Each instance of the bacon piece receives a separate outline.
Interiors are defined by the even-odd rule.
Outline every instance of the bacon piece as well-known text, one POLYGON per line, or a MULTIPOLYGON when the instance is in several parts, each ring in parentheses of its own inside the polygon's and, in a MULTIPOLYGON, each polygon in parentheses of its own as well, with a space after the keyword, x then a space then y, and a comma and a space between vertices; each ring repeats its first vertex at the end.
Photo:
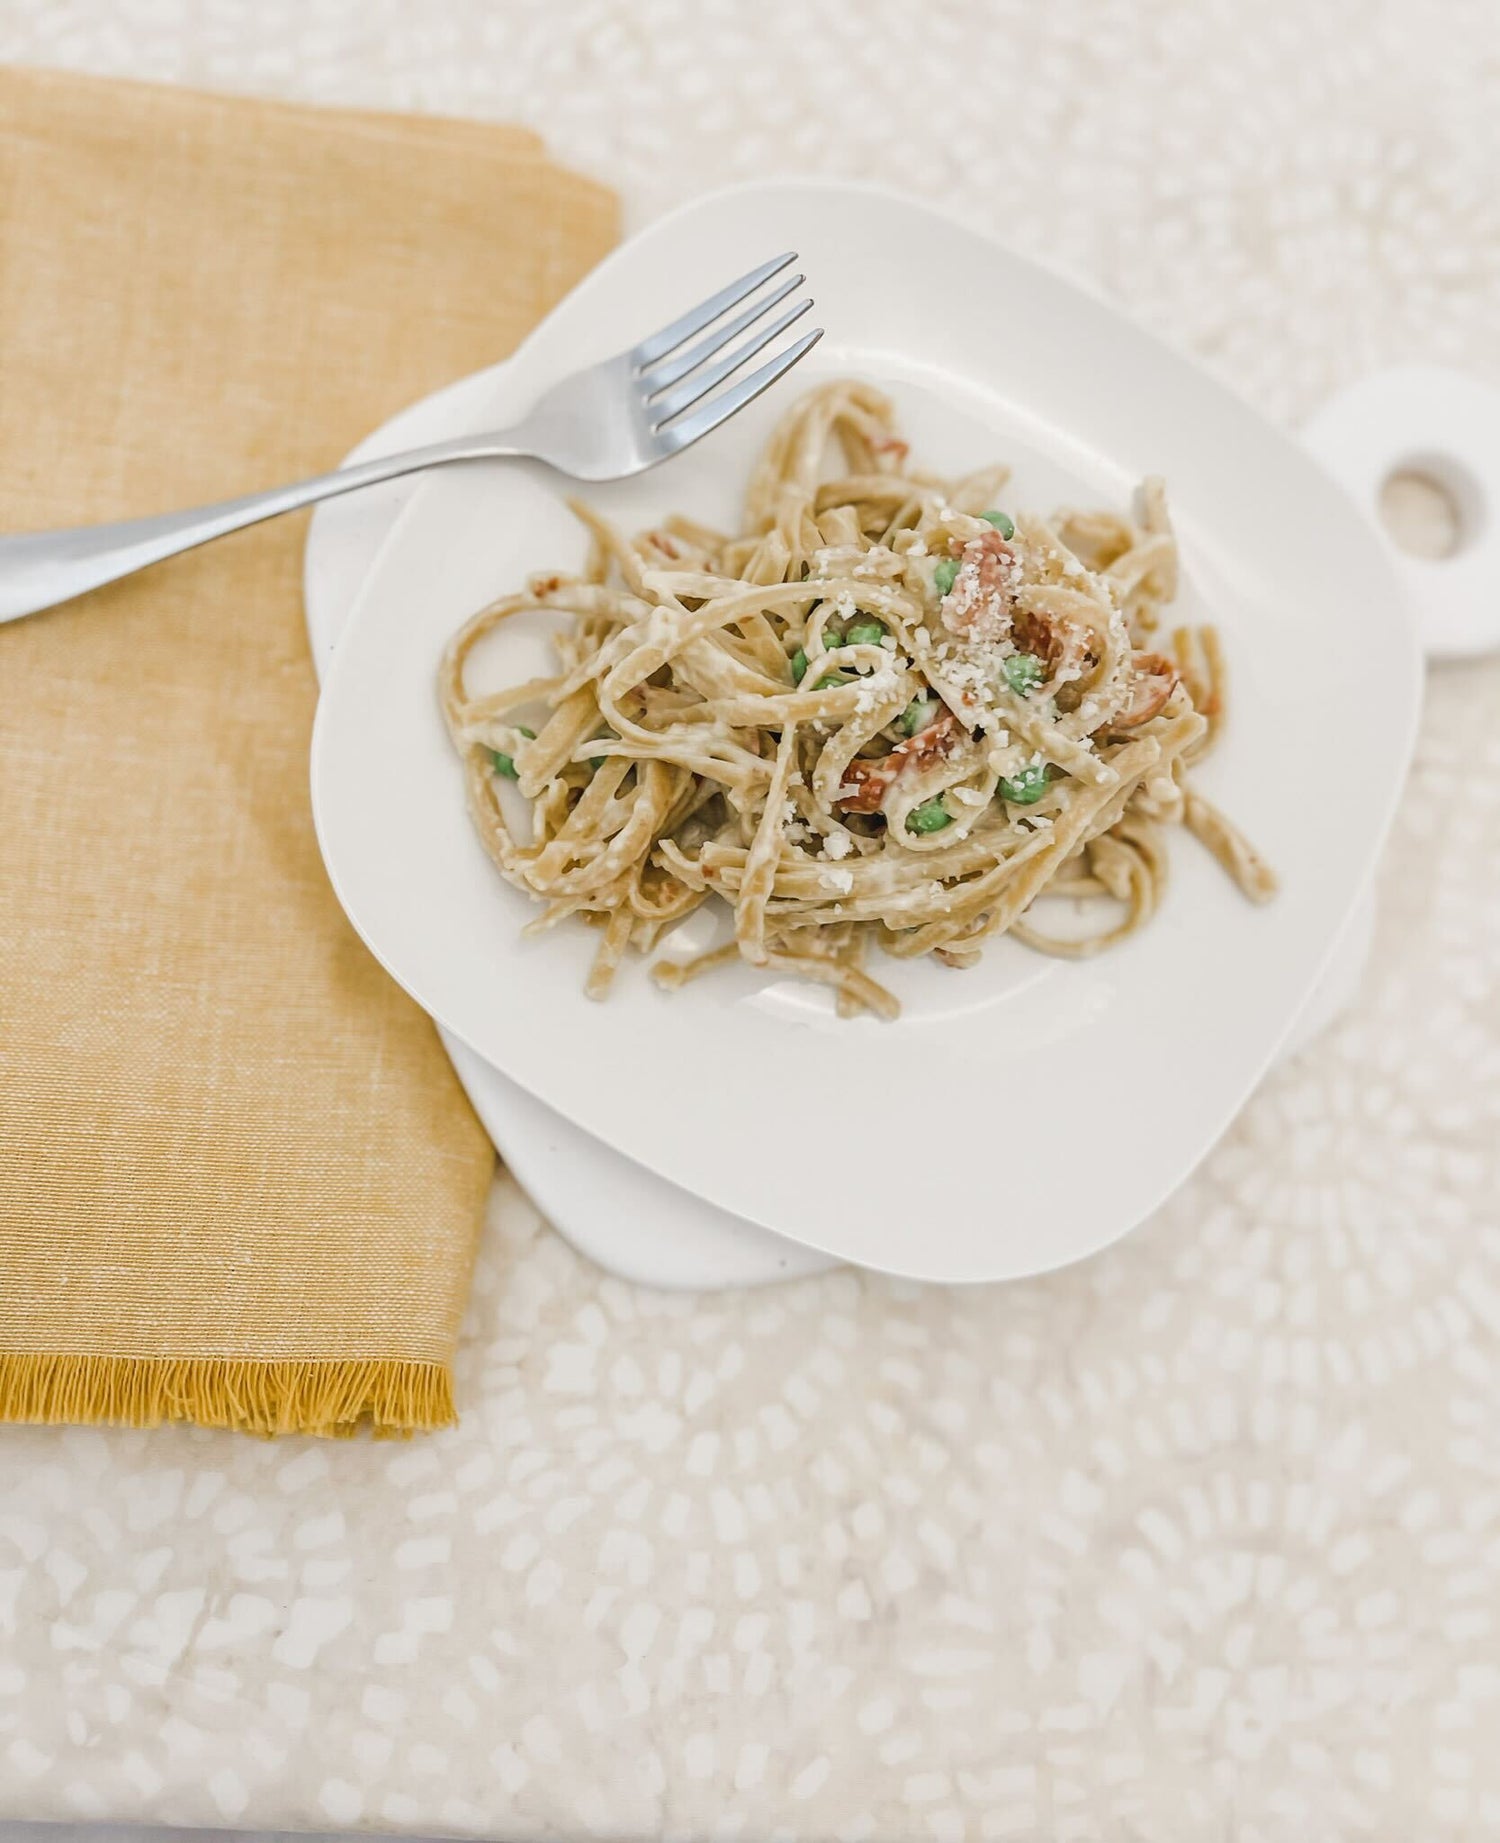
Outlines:
POLYGON ((941 602, 941 618, 948 631, 966 639, 992 642, 1004 639, 1012 627, 1012 587, 1017 571, 1017 556, 997 529, 990 528, 964 545, 954 585, 941 602))
POLYGON ((1048 669, 1048 678, 1055 681, 1061 676, 1065 682, 1078 677, 1094 662, 1090 633, 1083 624, 1068 616, 1027 610, 1016 613, 1013 629, 1018 648, 1042 659, 1048 669))
POLYGON ((887 756, 880 758, 856 758, 846 767, 836 803, 847 812, 874 813, 881 809, 886 794, 900 774, 908 768, 925 768, 949 757, 962 742, 964 733, 952 713, 945 709, 929 725, 895 747, 887 756))
POLYGON ((902 439, 894 436, 871 437, 869 444, 872 452, 878 455, 893 455, 898 463, 904 461, 909 451, 909 443, 902 439))
POLYGON ((964 545, 955 584, 941 604, 941 618, 948 631, 969 642, 996 643, 1012 637, 1019 650, 1035 654, 1047 664, 1049 680, 1066 682, 1081 677, 1095 659, 1088 627, 1070 616, 1016 608, 1014 591, 1019 582, 1019 559, 1012 546, 993 528, 964 545))
POLYGON ((1160 653, 1136 652, 1132 657, 1135 674, 1131 689, 1131 700, 1122 712, 1112 718, 1107 727, 1111 729, 1125 729, 1139 726, 1160 713, 1178 683, 1179 675, 1174 663, 1160 653))

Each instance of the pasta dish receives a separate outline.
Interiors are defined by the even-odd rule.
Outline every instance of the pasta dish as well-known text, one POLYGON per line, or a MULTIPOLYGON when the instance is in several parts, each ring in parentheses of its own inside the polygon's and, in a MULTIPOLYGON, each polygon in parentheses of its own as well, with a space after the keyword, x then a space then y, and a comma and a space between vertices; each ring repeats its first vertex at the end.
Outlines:
POLYGON ((1001 934, 1051 955, 1091 955, 1148 924, 1167 887, 1167 829, 1184 826, 1255 902, 1275 893, 1273 874, 1233 825, 1193 786, 1192 769, 1217 738, 1225 716, 1225 660, 1214 628, 1163 627, 1178 586, 1178 557, 1160 479, 1145 480, 1133 512, 1062 510, 1049 517, 1001 509, 1004 467, 948 481, 911 467, 888 400, 870 385, 844 380, 810 391, 780 421, 750 480, 741 533, 729 535, 676 516, 629 539, 584 505, 573 506, 591 537, 581 574, 546 574, 481 611, 452 639, 441 668, 440 693, 479 836, 500 873, 542 905, 532 930, 576 916, 602 931, 586 990, 603 997, 627 951, 652 952, 665 933, 713 895, 733 912, 733 940, 691 959, 658 959, 652 974, 670 988, 738 958, 832 986, 840 1014, 898 1015, 898 1000, 870 971, 871 950, 966 968, 1001 934), (558 615, 556 673, 495 692, 470 692, 465 679, 473 648, 503 621, 540 609, 558 615), (506 815, 507 782, 529 807, 529 828, 506 815))

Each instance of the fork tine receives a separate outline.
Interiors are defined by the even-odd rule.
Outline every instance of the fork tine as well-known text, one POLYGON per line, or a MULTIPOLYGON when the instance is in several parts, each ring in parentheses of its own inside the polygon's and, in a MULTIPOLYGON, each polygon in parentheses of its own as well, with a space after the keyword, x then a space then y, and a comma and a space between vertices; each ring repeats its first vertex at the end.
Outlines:
POLYGON ((664 454, 676 453, 710 432, 749 403, 800 361, 822 336, 824 329, 819 327, 806 334, 785 350, 729 389, 699 405, 694 411, 655 433, 653 438, 664 454))
POLYGON ((772 291, 754 301, 732 320, 710 332, 707 337, 683 353, 668 358, 640 376, 638 386, 647 397, 653 396, 675 383, 719 351, 806 280, 800 272, 784 281, 772 291))
POLYGON ((706 328, 723 313, 737 306, 756 288, 796 260, 796 252, 787 252, 752 270, 632 349, 628 357, 639 368, 648 367, 664 357, 685 341, 706 328))
POLYGON ((716 362, 694 372, 682 383, 658 398, 649 408, 653 428, 659 430, 732 375, 811 308, 814 302, 806 296, 766 326, 762 327, 716 362))

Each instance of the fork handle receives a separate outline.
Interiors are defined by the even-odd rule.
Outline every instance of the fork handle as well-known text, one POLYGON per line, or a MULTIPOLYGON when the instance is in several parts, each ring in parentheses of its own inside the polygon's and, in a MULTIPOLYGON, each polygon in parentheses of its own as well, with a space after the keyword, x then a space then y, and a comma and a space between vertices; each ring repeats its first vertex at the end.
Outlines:
POLYGON ((488 434, 447 441, 376 459, 291 484, 190 510, 143 518, 0 538, 0 622, 15 619, 70 599, 231 532, 332 497, 448 463, 529 453, 505 434, 488 434))

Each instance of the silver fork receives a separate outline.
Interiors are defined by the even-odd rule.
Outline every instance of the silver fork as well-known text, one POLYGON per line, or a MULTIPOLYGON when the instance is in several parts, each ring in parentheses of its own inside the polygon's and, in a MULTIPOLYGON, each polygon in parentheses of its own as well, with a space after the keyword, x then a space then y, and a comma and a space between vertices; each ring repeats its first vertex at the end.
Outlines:
POLYGON ((735 383, 729 381, 813 306, 810 297, 772 313, 805 279, 796 273, 765 294, 758 291, 797 260, 793 251, 760 265, 625 352, 565 378, 548 390, 515 427, 433 444, 265 491, 183 512, 112 523, 0 538, 0 621, 14 619, 67 600, 245 526, 333 497, 434 466, 507 456, 533 456, 580 480, 601 481, 639 473, 692 444, 727 420, 792 368, 823 335, 821 327, 806 333, 735 383))

